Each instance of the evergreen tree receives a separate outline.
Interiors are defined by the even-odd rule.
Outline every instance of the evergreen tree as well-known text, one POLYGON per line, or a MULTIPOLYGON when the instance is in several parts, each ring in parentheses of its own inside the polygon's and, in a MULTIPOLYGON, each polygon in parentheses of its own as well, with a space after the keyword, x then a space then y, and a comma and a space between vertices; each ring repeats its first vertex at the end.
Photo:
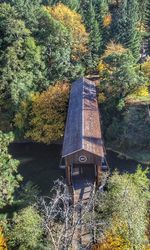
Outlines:
POLYGON ((146 13, 146 19, 145 17, 146 21, 146 26, 148 31, 150 32, 150 1, 147 0, 146 13))
POLYGON ((54 5, 53 4, 54 0, 42 0, 42 4, 48 6, 54 5))
POLYGON ((97 63, 97 61, 98 61, 101 49, 102 41, 101 35, 99 30, 99 26, 97 20, 94 20, 91 27, 90 38, 89 42, 89 46, 91 50, 91 54, 94 62, 97 63))
POLYGON ((87 27, 88 23, 89 13, 88 14, 89 10, 89 7, 92 1, 93 0, 80 0, 80 4, 79 11, 82 17, 82 19, 86 27, 87 27))
POLYGON ((101 40, 100 53, 101 54, 103 53, 106 46, 110 39, 110 35, 109 26, 108 27, 104 27, 104 20, 106 16, 110 14, 109 12, 109 8, 108 1, 106 0, 93 0, 93 4, 95 12, 97 22, 99 26, 99 31, 101 36, 101 40))
POLYGON ((104 16, 108 13, 109 8, 108 1, 106 0, 93 0, 94 10, 95 8, 96 17, 99 23, 100 27, 103 25, 103 20, 104 16))
POLYGON ((148 33, 148 47, 147 45, 148 48, 148 52, 150 56, 150 1, 148 0, 147 0, 146 13, 145 17, 145 21, 146 29, 148 33))
POLYGON ((1 36, 0 43, 0 65, 1 63, 0 72, 1 76, 0 80, 0 84, 1 104, 9 109, 9 111, 14 111, 17 107, 22 99, 27 95, 29 91, 34 90, 40 90, 41 83, 46 83, 44 75, 45 69, 45 64, 42 58, 42 51, 41 47, 36 45, 35 39, 31 35, 30 30, 26 28, 24 21, 17 18, 16 12, 14 8, 7 4, 0 4, 0 32, 1 36))
POLYGON ((100 77, 101 81, 100 82, 100 92, 104 94, 104 99, 102 107, 105 113, 104 120, 105 127, 108 127, 112 122, 113 117, 120 119, 120 115, 123 113, 125 106, 125 101, 127 96, 131 94, 141 86, 144 86, 146 80, 142 72, 137 69, 133 55, 129 49, 125 49, 120 45, 116 45, 112 43, 108 45, 104 55, 102 56, 102 60, 99 65, 100 77))
POLYGON ((145 25, 147 12, 148 7, 149 3, 149 0, 138 0, 139 11, 139 15, 140 27, 141 32, 143 27, 145 25))
POLYGON ((112 39, 115 39, 116 42, 123 44, 123 45, 131 50, 135 59, 137 60, 139 59, 140 47, 140 43, 141 39, 140 34, 138 30, 139 13, 138 2, 137 0, 123 0, 119 5, 119 7, 114 8, 112 13, 113 17, 113 20, 111 28, 112 32, 112 39))
POLYGON ((70 68, 71 46, 71 34, 63 24, 56 20, 46 11, 41 10, 38 14, 37 20, 36 35, 35 33, 36 38, 42 47, 43 49, 43 55, 45 62, 47 70, 47 76, 48 80, 53 81, 60 79, 63 77, 65 77, 70 68))
POLYGON ((74 10, 78 10, 79 6, 79 0, 49 0, 51 1, 47 0, 49 1, 49 5, 56 5, 58 3, 62 3, 70 8, 70 9, 74 10))
POLYGON ((23 20, 25 23, 27 28, 29 28, 32 32, 34 29, 34 27, 37 21, 37 15, 39 8, 40 10, 41 4, 41 0, 31 0, 33 1, 27 0, 9 0, 10 5, 14 7, 17 12, 20 19, 24 19, 23 20))
POLYGON ((89 34, 89 46, 90 52, 89 50, 90 55, 88 56, 90 56, 87 61, 88 61, 88 65, 91 64, 91 67, 95 67, 97 63, 99 57, 102 40, 98 22, 96 18, 95 10, 93 5, 92 0, 88 1, 81 1, 80 7, 80 11, 86 27, 87 31, 89 34))
POLYGON ((139 18, 138 1, 136 0, 128 0, 127 7, 127 11, 126 30, 126 44, 125 44, 132 52, 135 59, 137 59, 139 58, 140 48, 141 37, 140 33, 137 29, 139 18))

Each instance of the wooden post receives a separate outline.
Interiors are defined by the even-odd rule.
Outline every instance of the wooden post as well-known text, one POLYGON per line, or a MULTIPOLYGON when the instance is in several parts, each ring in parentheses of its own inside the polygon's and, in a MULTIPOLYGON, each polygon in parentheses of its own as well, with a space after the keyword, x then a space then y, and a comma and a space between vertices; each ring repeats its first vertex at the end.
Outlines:
POLYGON ((68 187, 68 189, 72 197, 72 204, 74 204, 74 195, 72 183, 71 171, 71 167, 70 163, 66 160, 66 180, 68 187))
POLYGON ((71 186, 72 182, 71 181, 71 166, 67 160, 66 161, 66 177, 68 186, 71 186))
POLYGON ((98 188, 100 186, 101 182, 102 171, 102 167, 100 163, 99 165, 96 165, 96 170, 97 174, 96 179, 96 187, 98 188))

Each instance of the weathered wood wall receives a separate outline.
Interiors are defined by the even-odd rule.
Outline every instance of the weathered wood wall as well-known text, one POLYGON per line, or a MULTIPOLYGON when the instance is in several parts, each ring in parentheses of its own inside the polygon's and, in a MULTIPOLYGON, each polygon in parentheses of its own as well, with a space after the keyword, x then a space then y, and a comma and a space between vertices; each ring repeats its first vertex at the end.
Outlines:
POLYGON ((97 165, 101 164, 101 158, 102 160, 101 156, 98 156, 91 153, 82 149, 82 150, 76 152, 70 155, 66 156, 66 162, 71 165, 72 164, 90 164, 97 165), (84 156, 88 159, 84 162, 82 162, 78 159, 83 156, 84 156))

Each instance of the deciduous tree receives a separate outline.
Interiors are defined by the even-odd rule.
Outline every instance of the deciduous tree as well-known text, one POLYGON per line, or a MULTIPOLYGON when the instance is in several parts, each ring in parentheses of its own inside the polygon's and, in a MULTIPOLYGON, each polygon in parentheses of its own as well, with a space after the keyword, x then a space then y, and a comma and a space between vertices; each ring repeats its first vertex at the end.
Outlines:
MULTIPOLYGON (((134 59, 131 53, 128 49, 124 49, 121 45, 116 45, 113 43, 108 44, 108 45, 99 67, 100 67, 100 72, 101 82, 100 87, 101 91, 105 93, 106 101, 110 108, 111 104, 115 113, 115 107, 119 110, 123 109, 124 105, 125 98, 131 93, 133 92, 141 86, 145 84, 145 79, 143 73, 138 71, 135 66, 134 59)), ((112 117, 112 112, 111 115, 112 117)))
POLYGON ((7 250, 6 240, 3 233, 2 227, 0 225, 0 249, 5 250, 7 250))
MULTIPOLYGON (((55 81, 60 79, 69 78, 73 78, 78 76, 82 74, 82 65, 80 68, 79 62, 75 63, 72 59, 72 33, 61 21, 57 20, 45 9, 39 12, 38 17, 38 23, 36 37, 43 49, 43 55, 45 59, 47 71, 47 77, 49 81, 55 81)), ((68 11, 68 7, 64 7, 67 8, 68 11)))
POLYGON ((150 182, 147 176, 148 172, 147 170, 143 170, 139 167, 134 174, 130 174, 124 173, 126 174, 121 175, 116 172, 109 178, 108 183, 108 191, 105 193, 100 193, 99 199, 99 219, 103 221, 105 226, 107 224, 108 230, 112 229, 115 234, 122 238, 128 243, 131 248, 136 250, 142 249, 146 242, 146 232, 148 224, 148 202, 150 195, 149 188, 150 182))
POLYGON ((5 106, 5 110, 7 108, 13 112, 18 106, 21 100, 26 97, 29 91, 38 89, 42 87, 40 82, 44 82, 45 76, 45 65, 42 59, 42 52, 41 47, 36 45, 35 39, 31 36, 31 32, 26 28, 25 23, 21 20, 17 18, 16 13, 14 8, 9 5, 5 4, 0 4, 0 31, 1 35, 0 48, 0 65, 1 63, 0 71, 1 75, 0 84, 1 104, 2 102, 5 106))
POLYGON ((32 110, 31 115, 31 123, 30 121, 31 130, 27 132, 27 137, 31 137, 34 140, 38 142, 50 143, 59 139, 62 138, 64 131, 64 123, 66 118, 66 114, 68 101, 69 89, 69 85, 65 83, 57 83, 56 85, 52 86, 46 91, 44 92, 34 101, 32 110))
POLYGON ((73 38, 73 42, 72 47, 73 51, 72 56, 74 60, 79 60, 80 57, 87 51, 88 35, 82 22, 82 19, 80 15, 74 11, 71 10, 66 6, 60 3, 55 6, 51 7, 47 7, 47 11, 57 20, 63 24, 71 33, 73 38))
POLYGON ((13 136, 11 133, 7 134, 5 134, 0 131, 0 208, 2 208, 7 205, 12 203, 14 198, 14 194, 15 190, 19 187, 19 183, 22 179, 20 175, 18 173, 17 168, 20 162, 12 158, 8 151, 8 146, 13 140, 13 136))
POLYGON ((8 243, 10 247, 17 247, 18 250, 23 250, 30 249, 28 250, 40 249, 40 246, 43 232, 42 225, 42 219, 39 214, 36 208, 32 206, 30 206, 23 209, 17 214, 16 213, 13 219, 13 225, 10 231, 8 236, 9 240, 8 243))

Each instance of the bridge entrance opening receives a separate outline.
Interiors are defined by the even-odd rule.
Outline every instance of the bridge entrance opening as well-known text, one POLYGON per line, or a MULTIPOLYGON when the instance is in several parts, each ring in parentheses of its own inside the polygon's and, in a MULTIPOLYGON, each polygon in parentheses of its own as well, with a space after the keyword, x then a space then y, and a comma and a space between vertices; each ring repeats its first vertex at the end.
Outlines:
POLYGON ((75 187, 80 185, 81 186, 89 184, 94 184, 95 180, 96 171, 95 168, 94 164, 73 164, 72 169, 72 180, 73 184, 75 187))

